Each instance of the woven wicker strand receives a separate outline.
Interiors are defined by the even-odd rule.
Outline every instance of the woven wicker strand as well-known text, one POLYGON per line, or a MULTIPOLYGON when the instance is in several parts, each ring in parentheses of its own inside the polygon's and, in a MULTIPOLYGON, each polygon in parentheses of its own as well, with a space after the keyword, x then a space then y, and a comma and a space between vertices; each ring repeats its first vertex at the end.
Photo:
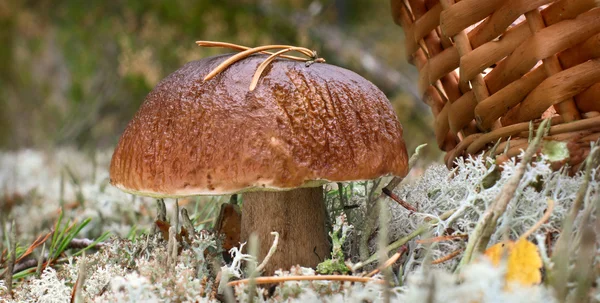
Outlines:
POLYGON ((446 152, 446 165, 452 166, 456 158, 486 152, 491 156, 514 156, 527 147, 531 120, 536 125, 543 119, 552 117, 552 126, 545 140, 566 142, 571 156, 566 163, 577 169, 589 151, 590 142, 600 139, 600 7, 599 0, 485 0, 391 0, 392 19, 404 29, 407 60, 419 69, 418 88, 424 102, 429 105, 435 118, 433 126, 438 146, 446 152))

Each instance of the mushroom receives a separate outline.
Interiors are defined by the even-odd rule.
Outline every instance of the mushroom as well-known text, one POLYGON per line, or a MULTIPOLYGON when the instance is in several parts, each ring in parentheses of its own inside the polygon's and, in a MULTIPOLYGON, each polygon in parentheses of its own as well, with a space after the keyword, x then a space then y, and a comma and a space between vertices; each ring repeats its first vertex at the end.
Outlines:
POLYGON ((326 227, 326 212, 322 185, 329 182, 368 180, 387 175, 405 176, 408 169, 406 148, 402 136, 402 128, 387 98, 375 85, 350 70, 323 63, 307 64, 278 57, 265 69, 255 89, 251 92, 248 87, 258 65, 266 59, 266 55, 254 55, 236 62, 210 80, 204 82, 202 78, 231 55, 220 55, 188 63, 161 81, 149 94, 131 122, 127 126, 114 152, 110 168, 110 183, 129 193, 157 197, 177 197, 199 195, 220 195, 242 193, 242 241, 247 241, 251 233, 256 233, 260 242, 258 257, 261 261, 269 250, 272 240, 271 231, 277 231, 280 236, 277 250, 263 270, 269 275, 279 268, 288 269, 294 265, 313 267, 329 256, 330 248, 326 227))

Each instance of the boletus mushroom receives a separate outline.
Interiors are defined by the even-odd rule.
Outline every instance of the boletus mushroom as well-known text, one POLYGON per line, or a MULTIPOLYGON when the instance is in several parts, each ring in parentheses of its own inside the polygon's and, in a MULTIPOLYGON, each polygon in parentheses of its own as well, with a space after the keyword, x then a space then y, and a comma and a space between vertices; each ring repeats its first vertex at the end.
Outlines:
POLYGON ((266 55, 254 55, 236 62, 210 80, 204 81, 205 76, 231 55, 221 55, 188 63, 160 82, 146 98, 138 112, 125 130, 114 152, 110 169, 111 184, 125 191, 146 196, 175 197, 201 195, 220 195, 242 193, 242 241, 246 241, 251 233, 256 233, 260 242, 259 261, 265 257, 273 239, 270 233, 276 230, 280 236, 277 250, 263 271, 269 275, 279 268, 288 269, 294 265, 313 267, 329 256, 330 248, 326 226, 326 212, 322 185, 328 182, 374 179, 386 175, 405 176, 408 169, 406 148, 402 136, 402 128, 387 98, 375 85, 350 70, 323 63, 315 63, 309 66, 302 62, 280 58, 273 61, 264 71, 255 89, 250 92, 249 85, 258 65, 266 59, 266 55))

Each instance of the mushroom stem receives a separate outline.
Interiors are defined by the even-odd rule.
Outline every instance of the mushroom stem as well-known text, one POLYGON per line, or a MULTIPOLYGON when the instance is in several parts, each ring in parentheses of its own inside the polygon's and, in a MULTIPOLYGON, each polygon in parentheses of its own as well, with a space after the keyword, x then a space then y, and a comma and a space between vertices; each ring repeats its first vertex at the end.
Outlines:
POLYGON ((325 259, 329 258, 330 250, 330 244, 327 237, 326 224, 326 211, 323 199, 323 187, 314 187, 296 189, 288 191, 256 192, 243 193, 241 240, 247 242, 252 232, 257 234, 259 241, 258 261, 262 260, 268 252, 272 239, 271 232, 275 231, 281 234, 277 250, 264 269, 264 274, 271 275, 278 269, 288 270, 295 265, 300 265, 306 267, 314 267, 325 259))

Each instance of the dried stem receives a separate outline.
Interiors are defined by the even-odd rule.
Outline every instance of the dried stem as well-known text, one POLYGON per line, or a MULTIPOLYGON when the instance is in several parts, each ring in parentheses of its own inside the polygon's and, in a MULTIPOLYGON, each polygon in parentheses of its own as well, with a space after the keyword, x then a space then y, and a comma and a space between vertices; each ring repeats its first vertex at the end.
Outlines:
POLYGON ((527 238, 543 225, 550 217, 553 211, 554 207, 554 202, 551 198, 547 200, 548 206, 543 216, 538 222, 522 235, 521 234, 520 238, 525 239, 527 238))
MULTIPOLYGON (((402 177, 393 177, 391 181, 382 189, 382 192, 374 202, 373 197, 374 190, 379 184, 373 186, 373 190, 371 191, 367 200, 367 211, 366 218, 359 244, 359 255, 362 260, 366 259, 370 253, 368 247, 368 241, 374 228, 376 222, 375 217, 378 212, 378 201, 384 199, 384 197, 392 194, 394 189, 401 183, 404 178, 402 177)), ((415 149, 415 151, 409 160, 409 167, 408 171, 410 171, 420 156, 420 152, 427 144, 422 144, 415 149)), ((416 212, 416 208, 405 202, 401 204, 401 199, 394 195, 399 200, 394 200, 409 210, 416 212)), ((375 260, 371 256, 369 264, 375 260)), ((395 250, 405 243, 403 243, 394 248, 395 250)), ((391 250, 387 250, 388 253, 391 250)))
POLYGON ((40 277, 42 270, 43 264, 44 264, 46 260, 45 253, 45 242, 42 247, 42 249, 41 253, 38 258, 37 261, 36 276, 40 277))
POLYGON ((7 291, 11 298, 13 297, 12 290, 12 274, 16 259, 16 245, 17 247, 16 238, 16 227, 14 219, 11 224, 11 230, 9 243, 10 253, 10 257, 7 268, 5 272, 5 286, 7 287, 7 291))
POLYGON ((469 263, 473 257, 474 253, 480 253, 486 248, 489 241, 496 228, 497 222, 505 211, 509 203, 513 197, 518 186, 526 170, 527 166, 537 151, 544 135, 547 133, 550 125, 550 120, 546 118, 539 126, 535 137, 530 144, 525 153, 514 174, 508 182, 503 186, 502 190, 495 203, 489 207, 481 218, 471 235, 458 269, 459 270, 465 265, 469 263))
POLYGON ((378 248, 379 260, 381 271, 383 275, 385 283, 382 291, 383 293, 383 300, 385 303, 389 303, 391 299, 390 291, 389 287, 392 276, 391 272, 387 266, 384 266, 388 257, 388 253, 385 248, 388 242, 388 232, 389 216, 387 207, 384 203, 383 199, 379 199, 377 203, 380 203, 379 210, 379 223, 378 244, 378 248))
POLYGON ((176 236, 177 233, 174 226, 169 227, 169 234, 167 246, 167 253, 166 272, 171 272, 171 268, 175 265, 177 258, 178 247, 176 236))
POLYGON ((382 265, 378 268, 372 271, 365 276, 368 277, 372 277, 376 274, 380 272, 383 268, 386 268, 390 266, 396 262, 408 249, 406 246, 402 246, 401 249, 390 258, 382 265))
POLYGON ((74 286, 73 285, 73 290, 71 300, 71 302, 77 303, 84 302, 83 293, 83 288, 85 284, 87 277, 88 271, 86 259, 84 254, 79 260, 78 277, 74 286))
MULTIPOLYGON (((80 238, 82 239, 74 239, 68 244, 67 249, 82 249, 87 247, 93 244, 94 240, 89 239, 85 238, 80 238)), ((94 245, 94 247, 100 248, 106 245, 107 244, 103 242, 99 242, 94 245)))
MULTIPOLYGON (((365 277, 350 276, 344 275, 316 275, 314 276, 281 276, 263 277, 259 277, 254 279, 254 283, 257 285, 264 284, 279 283, 289 281, 338 281, 357 282, 361 282, 365 283, 370 281, 382 284, 385 282, 382 280, 365 277)), ((250 279, 243 279, 241 280, 233 281, 226 284, 229 286, 234 286, 240 284, 245 284, 249 283, 250 279)))
POLYGON ((258 275, 258 271, 256 269, 256 262, 252 262, 257 259, 259 247, 259 241, 258 236, 254 233, 252 233, 248 241, 248 251, 254 260, 247 263, 247 275, 249 278, 248 289, 249 287, 248 299, 248 303, 253 303, 254 297, 257 293, 256 285, 255 280, 258 275))
POLYGON ((256 269, 256 272, 261 272, 264 268, 274 253, 276 252, 279 239, 279 233, 277 232, 271 232, 271 235, 273 235, 274 239, 271 247, 269 251, 261 263, 256 269))
POLYGON ((459 255, 463 250, 462 248, 461 248, 445 256, 438 259, 432 261, 431 264, 437 264, 445 262, 450 260, 459 255))
MULTIPOLYGON (((414 166, 418 159, 419 159, 421 155, 421 151, 428 145, 426 144, 421 144, 415 148, 415 151, 411 156, 408 162, 409 169, 409 173, 414 166)), ((387 191, 391 192, 401 183, 404 178, 402 177, 396 177, 396 176, 384 187, 387 191)))
MULTIPOLYGON (((399 248, 411 240, 423 234, 431 229, 435 224, 439 222, 438 219, 433 219, 423 224, 410 234, 390 244, 386 247, 386 251, 388 252, 399 248)), ((365 261, 357 263, 352 269, 353 272, 377 260, 377 254, 374 254, 365 261)), ((439 220, 446 220, 457 210, 455 209, 447 211, 439 216, 439 220)))
POLYGON ((369 244, 369 240, 373 232, 374 232, 378 217, 380 205, 379 200, 381 200, 384 194, 380 194, 376 200, 373 199, 376 188, 380 185, 381 179, 374 180, 370 191, 368 193, 366 203, 367 208, 364 223, 362 228, 362 232, 359 244, 359 254, 362 261, 370 255, 369 244))
POLYGON ((396 194, 386 188, 383 188, 382 191, 385 194, 394 201, 404 208, 412 212, 418 212, 418 209, 413 206, 407 202, 398 197, 396 194))
POLYGON ((468 234, 461 234, 457 235, 453 235, 443 236, 428 238, 420 240, 416 240, 417 245, 418 244, 424 244, 438 242, 450 240, 468 238, 468 234))
POLYGON ((172 226, 176 227, 175 228, 175 232, 178 233, 180 229, 179 226, 179 206, 178 199, 175 199, 175 210, 173 216, 173 222, 172 226))
MULTIPOLYGON (((42 265, 47 262, 47 256, 42 254, 37 258, 39 259, 28 259, 14 265, 12 272, 13 276, 15 274, 34 267, 39 267, 40 265, 40 260, 42 265)), ((40 267, 40 274, 43 267, 43 265, 41 269, 40 267)))

